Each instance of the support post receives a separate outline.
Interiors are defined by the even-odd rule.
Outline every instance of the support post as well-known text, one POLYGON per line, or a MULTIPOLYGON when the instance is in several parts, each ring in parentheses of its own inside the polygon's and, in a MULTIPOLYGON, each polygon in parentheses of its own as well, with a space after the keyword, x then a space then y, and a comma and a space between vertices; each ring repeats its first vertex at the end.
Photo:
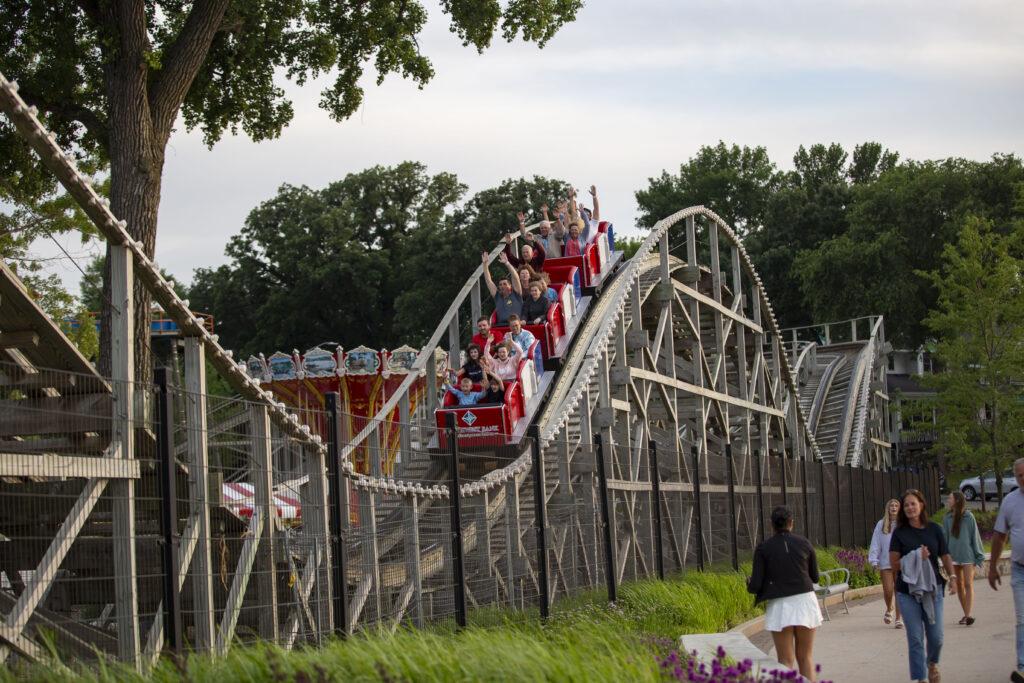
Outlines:
POLYGON ((703 518, 701 492, 700 459, 698 446, 695 444, 691 446, 691 451, 693 463, 693 488, 695 500, 697 543, 698 565, 702 572, 705 568, 705 563, 703 518))
POLYGON ((727 482, 729 506, 730 534, 730 544, 732 567, 736 572, 739 568, 737 526, 737 519, 735 495, 735 480, 734 465, 732 451, 732 446, 730 442, 726 442, 725 447, 725 454, 727 469, 727 482))
POLYGON ((458 432, 455 413, 447 413, 446 418, 446 429, 451 458, 450 462, 451 470, 449 482, 450 500, 451 552, 453 571, 456 622, 459 629, 464 629, 467 623, 466 612, 465 574, 461 512, 461 492, 460 488, 458 432))
MULTIPOLYGON (((111 364, 113 392, 113 442, 121 459, 130 460, 135 458, 134 450, 136 418, 134 388, 134 348, 133 259, 126 246, 112 243, 108 248, 111 284, 111 364)), ((110 483, 113 512, 113 559, 115 579, 115 605, 119 657, 137 669, 141 667, 141 653, 138 598, 136 579, 138 573, 136 553, 135 510, 135 480, 121 479, 110 483)))
POLYGON ((599 487, 599 492, 602 520, 603 539, 605 554, 605 568, 608 596, 609 603, 615 603, 617 599, 616 578, 616 552, 612 542, 612 522, 609 503, 606 468, 604 457, 602 436, 594 435, 594 445, 599 487))
POLYGON ((331 597, 332 617, 336 634, 343 638, 348 636, 346 557, 344 533, 345 525, 343 521, 349 515, 344 501, 348 498, 340 493, 348 485, 344 477, 340 459, 340 394, 336 392, 327 392, 325 396, 327 415, 327 467, 330 505, 329 514, 331 585, 333 593, 331 597))
POLYGON ((405 550, 407 578, 411 585, 413 605, 413 621, 418 628, 424 625, 421 558, 419 524, 419 499, 415 496, 408 496, 404 502, 407 529, 405 537, 405 550))
MULTIPOLYGON (((758 530, 761 540, 766 539, 765 526, 764 527, 765 520, 764 497, 763 486, 763 468, 762 455, 763 451, 754 451, 753 456, 755 467, 757 504, 758 514, 758 530)), ((730 505, 733 505, 732 498, 733 493, 730 491, 730 505)), ((753 546, 757 545, 756 538, 753 546)))
POLYGON ((180 654, 183 644, 180 593, 178 589, 180 546, 180 536, 178 526, 176 480, 177 470, 173 444, 173 428, 174 412, 168 384, 168 370, 164 367, 154 369, 157 415, 157 445, 161 474, 160 482, 161 496, 160 502, 161 516, 163 575, 163 605, 164 631, 170 651, 180 654))
POLYGON ((550 593, 547 537, 545 472, 542 451, 540 447, 540 430, 538 425, 530 425, 528 432, 533 463, 535 510, 535 522, 537 538, 539 597, 539 605, 541 620, 547 620, 549 616, 550 602, 550 593))
POLYGON ((660 485, 660 474, 658 466, 657 443, 653 439, 648 441, 650 476, 652 488, 651 492, 654 526, 653 543, 654 541, 655 562, 658 578, 664 581, 665 575, 663 553, 662 522, 660 485))
POLYGON ((207 395, 205 350, 201 338, 188 336, 185 340, 185 364, 184 381, 186 390, 184 394, 190 493, 190 513, 197 521, 196 533, 197 538, 191 566, 194 636, 192 645, 198 652, 213 651, 216 645, 215 610, 213 591, 212 537, 210 519, 211 502, 207 423, 207 395))
POLYGON ((275 540, 278 521, 273 497, 272 438, 269 412, 266 404, 254 403, 249 405, 252 451, 249 469, 254 491, 253 507, 259 509, 265 522, 262 526, 260 536, 257 540, 255 562, 252 570, 255 577, 259 610, 259 634, 262 639, 277 643, 279 639, 279 630, 275 540))

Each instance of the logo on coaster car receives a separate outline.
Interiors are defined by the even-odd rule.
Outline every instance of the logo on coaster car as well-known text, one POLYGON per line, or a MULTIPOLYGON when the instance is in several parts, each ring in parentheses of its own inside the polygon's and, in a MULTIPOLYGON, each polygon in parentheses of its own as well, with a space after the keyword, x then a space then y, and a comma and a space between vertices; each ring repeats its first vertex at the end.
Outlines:
POLYGON ((463 422, 470 426, 474 424, 477 418, 472 412, 466 412, 462 417, 463 422))

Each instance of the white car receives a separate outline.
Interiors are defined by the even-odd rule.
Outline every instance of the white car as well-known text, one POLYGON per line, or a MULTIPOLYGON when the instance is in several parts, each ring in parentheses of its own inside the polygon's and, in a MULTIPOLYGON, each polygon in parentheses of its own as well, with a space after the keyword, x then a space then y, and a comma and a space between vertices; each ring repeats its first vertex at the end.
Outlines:
MULTIPOLYGON (((982 487, 978 476, 962 480, 959 485, 960 490, 968 501, 973 501, 981 495, 982 487)), ((986 500, 994 498, 998 495, 997 484, 993 471, 989 470, 982 475, 984 478, 984 488, 986 500)), ((1004 495, 1018 488, 1012 469, 1007 469, 1003 475, 1003 491, 1004 495)))

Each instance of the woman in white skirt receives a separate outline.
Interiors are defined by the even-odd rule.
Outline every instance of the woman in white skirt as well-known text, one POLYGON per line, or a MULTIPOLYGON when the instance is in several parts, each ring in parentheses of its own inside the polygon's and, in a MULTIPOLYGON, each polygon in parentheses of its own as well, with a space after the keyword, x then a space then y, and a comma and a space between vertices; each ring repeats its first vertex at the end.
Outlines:
POLYGON ((813 659, 813 645, 815 630, 822 622, 822 616, 812 585, 820 579, 814 548, 806 538, 792 533, 793 523, 792 513, 787 507, 779 506, 772 511, 771 520, 775 534, 757 547, 754 556, 752 574, 748 583, 748 591, 755 594, 757 602, 766 601, 765 629, 772 633, 778 661, 791 669, 798 668, 802 676, 812 682, 817 679, 813 659))
POLYGON ((893 610, 895 607, 895 629, 903 628, 898 602, 894 601, 895 593, 895 574, 890 565, 889 551, 892 535, 896 527, 901 505, 900 501, 896 499, 890 499, 886 504, 883 518, 878 521, 873 532, 868 558, 868 562, 880 572, 884 601, 886 609, 883 615, 883 623, 888 625, 893 623, 893 610))

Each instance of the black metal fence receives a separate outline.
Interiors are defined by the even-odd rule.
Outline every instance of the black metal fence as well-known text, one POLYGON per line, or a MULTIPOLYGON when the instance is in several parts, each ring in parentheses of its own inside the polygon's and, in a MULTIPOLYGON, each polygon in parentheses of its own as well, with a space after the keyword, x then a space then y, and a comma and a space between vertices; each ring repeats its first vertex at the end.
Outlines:
POLYGON ((9 395, 0 489, 0 616, 8 626, 0 634, 0 657, 39 658, 43 636, 72 658, 89 659, 101 653, 146 665, 166 649, 222 652, 237 641, 274 640, 287 648, 368 627, 447 625, 457 628, 494 610, 546 617, 551 606, 586 590, 606 587, 612 600, 620 583, 717 565, 738 565, 770 531, 770 510, 783 503, 793 509, 797 530, 817 545, 865 546, 887 500, 910 488, 922 489, 932 510, 940 502, 935 469, 880 472, 746 452, 739 443, 709 454, 685 439, 667 447, 661 438, 627 449, 600 440, 540 442, 538 432, 494 437, 516 442, 514 449, 458 448, 457 428, 418 421, 404 440, 396 434, 368 447, 356 457, 387 464, 388 477, 363 477, 346 470, 339 456, 345 433, 361 427, 356 417, 341 414, 334 398, 304 414, 325 435, 326 448, 286 435, 270 423, 261 404, 192 394, 172 384, 162 372, 153 384, 133 387, 149 406, 121 427, 112 420, 106 388, 93 400, 59 402, 22 393, 9 395), (135 446, 131 461, 117 460, 117 444, 127 427, 135 446))

